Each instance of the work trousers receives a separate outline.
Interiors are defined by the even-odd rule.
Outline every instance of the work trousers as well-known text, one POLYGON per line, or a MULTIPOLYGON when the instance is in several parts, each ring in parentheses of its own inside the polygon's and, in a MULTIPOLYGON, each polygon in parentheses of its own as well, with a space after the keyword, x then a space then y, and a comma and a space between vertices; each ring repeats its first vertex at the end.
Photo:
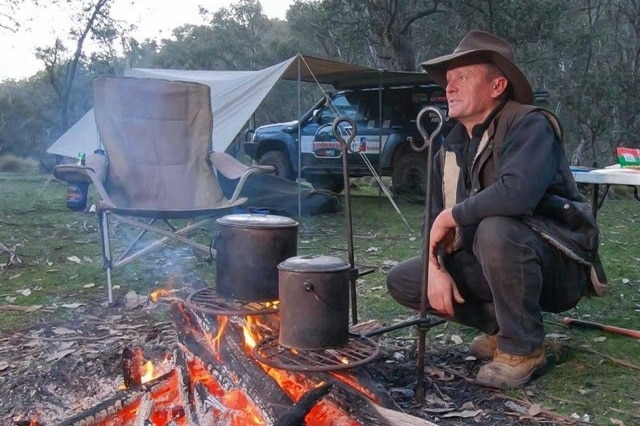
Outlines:
MULTIPOLYGON (((446 318, 478 329, 488 334, 498 334, 498 348, 508 353, 525 356, 542 345, 545 336, 541 311, 561 312, 574 307, 586 292, 588 281, 588 267, 575 261, 564 255, 536 232, 516 218, 496 216, 487 218, 480 222, 473 241, 473 253, 463 250, 443 257, 444 266, 455 282, 460 293, 465 300, 462 304, 454 303, 454 316, 446 318)), ((422 257, 414 257, 393 267, 387 275, 387 285, 390 295, 399 303, 416 310, 420 310, 421 286, 423 271, 422 257)), ((428 313, 438 314, 430 308, 427 298, 428 313)))

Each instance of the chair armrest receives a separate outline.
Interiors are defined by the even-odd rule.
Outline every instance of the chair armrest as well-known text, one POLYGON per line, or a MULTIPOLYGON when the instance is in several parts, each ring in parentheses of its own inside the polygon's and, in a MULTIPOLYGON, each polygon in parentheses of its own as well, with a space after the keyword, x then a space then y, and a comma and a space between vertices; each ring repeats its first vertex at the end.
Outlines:
POLYGON ((275 172, 275 166, 251 166, 246 169, 244 173, 241 177, 233 193, 230 201, 234 202, 233 201, 240 197, 240 194, 248 177, 254 174, 261 173, 271 173, 275 172))
POLYGON ((68 183, 79 182, 93 183, 100 196, 101 200, 113 204, 103 184, 107 173, 108 163, 107 159, 105 155, 97 154, 91 154, 87 159, 87 165, 66 164, 58 165, 54 167, 53 175, 58 179, 68 183))
POLYGON ((257 173, 271 173, 275 172, 275 167, 271 166, 247 166, 236 159, 227 153, 211 151, 209 154, 208 159, 215 171, 221 174, 225 177, 232 180, 239 179, 239 180, 229 201, 233 202, 238 199, 248 177, 257 173))

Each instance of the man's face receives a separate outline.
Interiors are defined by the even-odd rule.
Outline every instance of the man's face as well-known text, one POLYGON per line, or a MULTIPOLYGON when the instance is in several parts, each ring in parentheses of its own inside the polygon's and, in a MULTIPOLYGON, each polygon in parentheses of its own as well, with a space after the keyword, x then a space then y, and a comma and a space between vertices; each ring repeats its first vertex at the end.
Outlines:
POLYGON ((482 123, 499 103, 499 97, 506 89, 507 79, 500 75, 496 68, 487 64, 474 64, 461 66, 448 70, 446 74, 447 81, 446 92, 450 117, 456 119, 470 131, 476 125, 482 123))

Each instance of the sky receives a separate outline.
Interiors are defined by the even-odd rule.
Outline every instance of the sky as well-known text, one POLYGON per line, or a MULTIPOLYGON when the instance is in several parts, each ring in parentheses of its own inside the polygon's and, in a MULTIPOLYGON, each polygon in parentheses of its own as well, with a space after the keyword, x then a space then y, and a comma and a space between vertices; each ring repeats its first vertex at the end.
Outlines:
MULTIPOLYGON (((22 26, 17 32, 13 33, 0 29, 0 80, 27 78, 42 68, 42 63, 35 58, 35 46, 52 45, 56 36, 64 37, 71 24, 68 15, 64 11, 45 4, 37 8, 29 4, 16 11, 15 17, 22 26)), ((199 24, 203 22, 198 12, 200 4, 212 11, 227 7, 236 2, 235 0, 134 0, 133 5, 130 0, 113 0, 112 16, 129 24, 135 24, 139 29, 132 35, 139 40, 150 38, 169 38, 173 29, 183 24, 199 24)), ((261 0, 263 11, 268 17, 285 19, 287 9, 294 0, 261 0)))

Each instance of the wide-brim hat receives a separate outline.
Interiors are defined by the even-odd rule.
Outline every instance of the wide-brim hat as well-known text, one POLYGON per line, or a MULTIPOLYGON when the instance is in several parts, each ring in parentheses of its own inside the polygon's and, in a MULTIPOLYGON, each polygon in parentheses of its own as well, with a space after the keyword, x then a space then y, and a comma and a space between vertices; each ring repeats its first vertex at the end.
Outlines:
POLYGON ((435 82, 446 89, 446 71, 456 66, 484 63, 492 63, 500 69, 509 82, 513 99, 524 104, 532 104, 534 98, 531 86, 527 79, 519 68, 515 65, 513 48, 506 41, 490 33, 475 30, 468 33, 460 42, 452 54, 445 55, 423 62, 422 65, 435 82))

